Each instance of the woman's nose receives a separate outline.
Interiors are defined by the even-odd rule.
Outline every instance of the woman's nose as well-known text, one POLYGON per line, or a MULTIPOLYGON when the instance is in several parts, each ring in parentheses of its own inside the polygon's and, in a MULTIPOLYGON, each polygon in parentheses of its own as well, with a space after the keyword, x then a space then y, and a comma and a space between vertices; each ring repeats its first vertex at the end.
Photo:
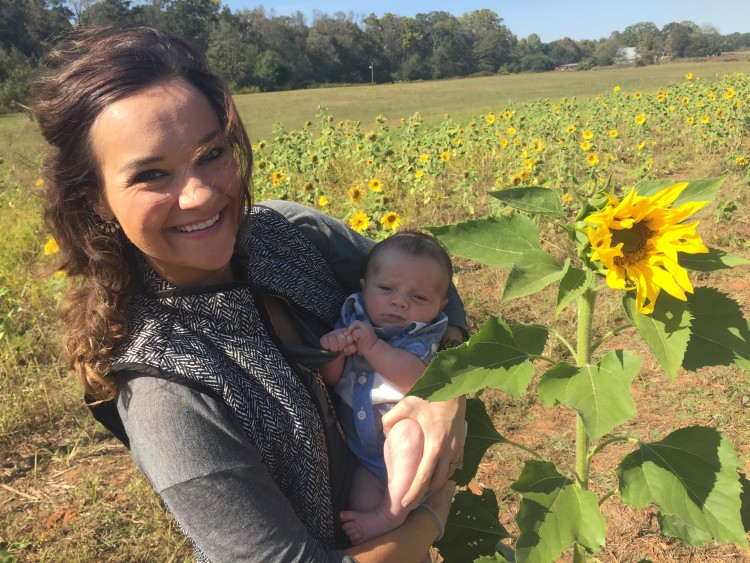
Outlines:
POLYGON ((186 176, 184 185, 179 196, 180 206, 184 208, 197 207, 204 205, 212 200, 213 196, 213 190, 210 185, 196 175, 186 176))

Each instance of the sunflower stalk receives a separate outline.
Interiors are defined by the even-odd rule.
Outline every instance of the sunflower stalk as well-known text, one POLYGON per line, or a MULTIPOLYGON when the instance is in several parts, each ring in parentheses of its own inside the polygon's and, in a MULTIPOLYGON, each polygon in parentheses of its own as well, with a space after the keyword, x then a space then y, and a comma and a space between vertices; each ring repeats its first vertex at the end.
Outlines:
MULTIPOLYGON (((467 402, 468 435, 465 448, 467 469, 457 482, 468 485, 489 446, 512 443, 497 432, 479 396, 487 386, 520 398, 537 375, 537 394, 546 407, 562 406, 576 410, 575 443, 565 449, 575 453, 573 476, 559 471, 551 461, 538 456, 527 459, 519 477, 509 487, 521 497, 516 520, 519 530, 514 557, 519 563, 557 560, 572 547, 574 563, 585 563, 587 556, 604 548, 607 528, 599 504, 617 490, 622 501, 640 510, 650 503, 658 508, 663 533, 695 546, 710 539, 732 542, 750 551, 741 518, 741 464, 730 443, 716 429, 698 426, 677 429, 656 443, 608 435, 637 415, 631 389, 643 361, 627 348, 598 352, 603 341, 632 328, 632 338, 641 338, 669 377, 674 378, 679 370, 731 364, 750 370, 750 325, 736 302, 710 287, 693 288, 687 270, 705 272, 750 264, 748 260, 706 247, 689 217, 715 198, 723 179, 690 182, 643 182, 620 193, 607 185, 576 209, 562 207, 571 203, 548 187, 511 188, 490 194, 508 206, 489 219, 430 229, 452 254, 509 270, 502 300, 520 299, 558 283, 555 317, 566 308, 576 308, 576 341, 569 340, 547 323, 512 324, 492 315, 464 345, 439 353, 410 393, 433 401, 475 393, 467 402), (615 467, 618 485, 601 500, 591 486, 592 457, 613 442, 624 442, 633 448, 615 467), (576 248, 563 262, 548 252, 538 227, 549 228, 549 217, 573 217, 565 228, 576 248), (593 327, 599 293, 620 292, 627 321, 595 335, 593 327), (547 342, 555 337, 568 349, 561 352, 547 342), (696 503, 695 486, 708 492, 696 503)), ((455 501, 445 532, 455 522, 456 554, 489 557, 500 538, 510 536, 487 510, 498 505, 493 493, 485 489, 481 499, 470 494, 455 501)))

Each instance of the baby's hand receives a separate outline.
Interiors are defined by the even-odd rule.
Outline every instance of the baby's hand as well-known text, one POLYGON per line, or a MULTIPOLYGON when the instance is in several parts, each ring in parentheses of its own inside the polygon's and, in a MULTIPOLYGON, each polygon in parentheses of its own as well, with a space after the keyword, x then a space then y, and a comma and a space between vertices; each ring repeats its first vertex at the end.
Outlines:
POLYGON ((360 321, 353 321, 349 327, 348 331, 350 332, 353 339, 356 344, 357 352, 361 355, 366 354, 374 346, 378 339, 373 326, 367 323, 364 323, 360 321))
POLYGON ((320 343, 323 348, 332 352, 340 352, 347 356, 357 352, 357 346, 352 336, 349 334, 348 329, 340 328, 321 336, 320 343))

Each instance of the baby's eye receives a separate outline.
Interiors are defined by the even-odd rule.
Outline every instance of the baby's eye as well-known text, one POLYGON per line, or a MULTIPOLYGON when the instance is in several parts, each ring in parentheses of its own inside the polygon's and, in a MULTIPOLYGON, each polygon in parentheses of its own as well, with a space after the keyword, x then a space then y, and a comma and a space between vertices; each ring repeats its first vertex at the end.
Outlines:
POLYGON ((424 296, 420 295, 415 295, 414 298, 416 300, 421 301, 425 301, 428 299, 424 296))

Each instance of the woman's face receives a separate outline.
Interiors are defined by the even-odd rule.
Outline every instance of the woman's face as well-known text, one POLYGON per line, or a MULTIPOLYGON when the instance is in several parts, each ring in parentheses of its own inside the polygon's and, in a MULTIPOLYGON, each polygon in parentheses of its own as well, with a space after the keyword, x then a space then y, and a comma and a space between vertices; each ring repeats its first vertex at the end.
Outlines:
POLYGON ((230 262, 238 229, 241 183, 232 151, 225 138, 218 118, 205 96, 193 86, 180 79, 154 85, 111 104, 97 118, 92 126, 91 140, 102 184, 102 194, 94 206, 103 219, 118 221, 129 240, 139 249, 156 272, 170 283, 182 287, 194 287, 229 281, 232 277, 230 262))

